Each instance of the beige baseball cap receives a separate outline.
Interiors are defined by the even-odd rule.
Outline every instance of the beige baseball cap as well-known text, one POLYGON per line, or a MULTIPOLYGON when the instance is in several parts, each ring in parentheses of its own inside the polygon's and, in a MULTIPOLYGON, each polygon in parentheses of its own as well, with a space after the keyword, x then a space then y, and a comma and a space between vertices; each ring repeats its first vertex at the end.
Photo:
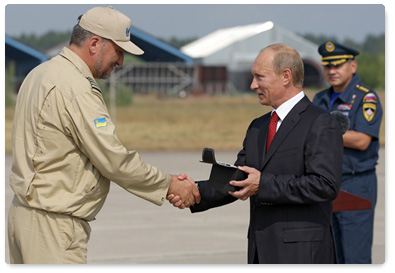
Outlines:
POLYGON ((110 6, 108 7, 96 7, 89 10, 80 18, 79 25, 84 29, 94 34, 104 38, 112 40, 116 44, 126 51, 136 55, 140 55, 145 52, 130 41, 130 34, 131 20, 127 16, 110 6))

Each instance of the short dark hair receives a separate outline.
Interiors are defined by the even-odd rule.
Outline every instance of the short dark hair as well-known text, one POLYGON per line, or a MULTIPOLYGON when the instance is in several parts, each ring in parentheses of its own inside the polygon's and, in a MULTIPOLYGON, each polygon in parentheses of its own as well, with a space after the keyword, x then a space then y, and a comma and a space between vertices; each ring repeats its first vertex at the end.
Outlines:
POLYGON ((78 18, 78 22, 73 28, 70 40, 70 45, 73 44, 77 45, 79 48, 82 44, 82 43, 92 37, 94 34, 82 28, 79 24, 80 18, 81 20, 82 15, 81 14, 78 18))

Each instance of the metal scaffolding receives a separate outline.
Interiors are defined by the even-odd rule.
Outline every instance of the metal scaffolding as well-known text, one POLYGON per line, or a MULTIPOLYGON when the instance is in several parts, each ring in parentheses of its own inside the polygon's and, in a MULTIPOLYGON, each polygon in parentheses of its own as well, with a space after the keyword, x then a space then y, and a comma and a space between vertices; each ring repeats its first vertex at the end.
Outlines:
POLYGON ((116 83, 121 82, 132 88, 133 92, 145 94, 154 93, 159 93, 167 95, 177 95, 179 92, 189 90, 193 88, 195 67, 184 63, 140 63, 138 64, 129 64, 122 67, 118 68, 113 72, 114 76, 112 80, 116 83))
POLYGON ((184 63, 146 63, 127 64, 121 67, 117 67, 111 74, 109 79, 110 101, 110 113, 114 120, 116 115, 115 107, 115 103, 117 84, 121 83, 127 86, 132 93, 147 94, 157 94, 165 96, 184 96, 190 93, 199 94, 223 94, 227 92, 234 92, 235 88, 228 80, 228 73, 226 67, 222 66, 208 66, 192 65, 184 63))

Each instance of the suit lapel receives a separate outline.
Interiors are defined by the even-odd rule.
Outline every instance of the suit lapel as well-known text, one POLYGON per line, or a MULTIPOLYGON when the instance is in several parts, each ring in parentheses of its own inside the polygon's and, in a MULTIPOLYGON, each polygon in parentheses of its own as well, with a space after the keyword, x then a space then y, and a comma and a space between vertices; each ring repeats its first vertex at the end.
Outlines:
POLYGON ((257 151, 259 152, 260 166, 259 165, 260 169, 262 166, 261 166, 265 158, 265 154, 267 139, 269 123, 270 123, 270 114, 268 114, 266 119, 262 124, 259 131, 258 140, 259 138, 258 145, 258 149, 257 151))
MULTIPOLYGON (((261 150, 263 154, 263 159, 261 169, 263 168, 274 154, 281 144, 296 125, 300 119, 300 113, 304 111, 311 101, 305 96, 293 107, 286 117, 282 122, 280 127, 274 137, 267 153, 265 155, 265 148, 261 150)), ((268 127, 268 123, 267 121, 265 130, 266 134, 265 139, 265 146, 266 148, 267 135, 268 127)))

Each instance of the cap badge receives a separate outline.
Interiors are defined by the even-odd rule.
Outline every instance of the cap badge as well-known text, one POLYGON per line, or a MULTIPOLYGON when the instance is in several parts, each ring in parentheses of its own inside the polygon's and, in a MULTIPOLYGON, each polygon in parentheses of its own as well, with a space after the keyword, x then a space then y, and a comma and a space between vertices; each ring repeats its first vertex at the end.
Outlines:
POLYGON ((126 37, 129 37, 130 33, 130 28, 126 28, 126 37))
POLYGON ((333 52, 335 49, 335 45, 331 42, 327 42, 325 45, 326 50, 329 52, 333 52))

